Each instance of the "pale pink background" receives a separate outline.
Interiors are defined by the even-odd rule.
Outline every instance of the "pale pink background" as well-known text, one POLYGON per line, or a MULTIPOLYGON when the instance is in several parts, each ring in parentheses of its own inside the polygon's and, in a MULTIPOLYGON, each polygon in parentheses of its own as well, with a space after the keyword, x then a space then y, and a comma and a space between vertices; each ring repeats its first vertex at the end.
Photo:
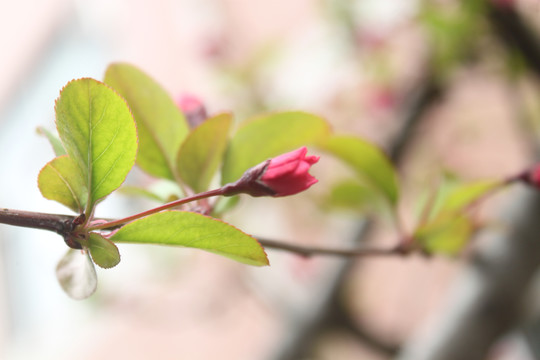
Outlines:
MULTIPOLYGON (((0 1, 0 169, 0 206, 36 211, 67 212, 60 206, 43 199, 36 187, 37 172, 53 155, 47 143, 33 131, 39 124, 53 129, 53 103, 61 87, 72 78, 88 76, 100 79, 108 63, 119 60, 133 63, 154 77, 174 96, 190 91, 206 101, 210 113, 233 110, 240 121, 261 110, 253 106, 253 99, 263 99, 267 110, 302 109, 326 116, 337 132, 360 134, 382 144, 396 131, 399 104, 421 73, 429 48, 415 19, 416 1, 358 1, 352 7, 363 25, 357 36, 364 47, 352 48, 332 17, 328 1, 197 0, 109 1, 33 0, 0 1), (254 62, 256 71, 248 71, 254 62)), ((53 268, 66 249, 59 237, 34 230, 0 227, 0 251, 4 260, 0 270, 0 358, 5 359, 247 359, 269 359, 283 344, 296 316, 308 310, 340 260, 308 259, 268 250, 271 268, 250 268, 219 257, 192 250, 147 247, 121 246, 122 261, 117 268, 99 272, 99 290, 89 301, 77 302, 67 299, 56 282, 53 268)), ((511 175, 529 163, 526 144, 518 141, 520 129, 511 121, 516 115, 517 100, 503 77, 488 68, 474 68, 457 72, 445 100, 430 112, 414 146, 401 169, 405 192, 401 215, 411 228, 421 190, 436 183, 437 174, 446 168, 470 179, 511 175)), ((387 341, 404 342, 443 306, 448 287, 460 269, 460 260, 412 258, 367 259, 359 263, 343 294, 357 321, 387 341)), ((322 180, 312 192, 287 199, 248 199, 226 219, 250 233, 305 244, 346 246, 357 218, 347 213, 326 214, 316 209, 313 199, 346 171, 332 160, 323 158, 314 172, 322 180)), ((339 332, 322 338, 316 347, 320 359, 384 359, 339 332)), ((114 196, 101 209, 103 216, 119 216, 150 205, 114 196)), ((384 220, 375 243, 386 245, 394 242, 389 222, 384 220)), ((519 346, 509 343, 498 358, 521 359, 519 346)), ((504 199, 503 194, 481 213, 488 218, 504 199)))

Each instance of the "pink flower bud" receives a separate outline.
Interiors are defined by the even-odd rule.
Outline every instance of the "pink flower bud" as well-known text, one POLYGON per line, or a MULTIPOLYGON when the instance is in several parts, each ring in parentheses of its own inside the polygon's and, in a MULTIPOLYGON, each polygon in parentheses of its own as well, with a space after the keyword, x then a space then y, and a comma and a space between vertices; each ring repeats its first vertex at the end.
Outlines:
POLYGON ((237 182, 223 186, 224 196, 229 196, 244 193, 254 196, 270 196, 277 197, 293 195, 306 190, 318 181, 316 178, 309 174, 309 168, 319 160, 319 156, 306 156, 307 152, 307 148, 303 147, 296 150, 275 157, 247 170, 244 174, 237 182))
POLYGON ((195 96, 188 94, 182 94, 177 100, 177 105, 181 110, 185 116, 191 128, 196 127, 207 119, 207 112, 205 107, 203 103, 200 99, 195 96))
POLYGON ((265 171, 258 180, 270 188, 277 194, 272 196, 283 196, 292 195, 307 189, 318 181, 316 178, 309 174, 309 170, 312 165, 318 162, 319 156, 306 156, 307 150, 306 146, 271 159, 265 171))
POLYGON ((529 175, 529 179, 532 184, 539 188, 540 188, 540 165, 536 165, 530 173, 529 175))
POLYGON ((528 170, 520 174, 513 179, 518 180, 522 181, 527 184, 538 189, 540 189, 540 164, 536 164, 535 166, 528 170))

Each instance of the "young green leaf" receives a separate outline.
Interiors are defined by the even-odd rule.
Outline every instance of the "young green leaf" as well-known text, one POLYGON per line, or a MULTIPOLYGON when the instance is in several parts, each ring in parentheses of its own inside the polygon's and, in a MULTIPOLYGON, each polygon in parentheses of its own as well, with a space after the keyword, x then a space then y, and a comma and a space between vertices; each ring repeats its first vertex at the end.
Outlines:
POLYGON ((443 215, 428 223, 420 226, 414 233, 414 238, 423 250, 429 253, 442 254, 453 256, 459 254, 467 243, 473 231, 473 226, 470 220, 463 216, 443 215))
POLYGON ((90 233, 88 240, 88 248, 91 256, 95 264, 103 268, 111 268, 117 265, 120 261, 120 254, 118 249, 115 244, 110 241, 97 233, 90 233))
POLYGON ((68 207, 80 215, 85 209, 88 193, 85 183, 77 166, 69 156, 65 155, 56 158, 45 165, 41 170, 38 176, 38 186, 42 195, 49 200, 55 200, 68 207))
POLYGON ((94 205, 121 185, 134 163, 137 150, 137 137, 135 124, 126 102, 113 90, 104 84, 92 79, 86 78, 69 82, 61 92, 56 102, 56 121, 58 132, 67 152, 80 171, 88 191, 87 210, 93 209, 94 205))
POLYGON ((157 179, 145 188, 133 185, 124 185, 118 190, 120 194, 145 198, 151 200, 163 203, 174 201, 185 196, 181 189, 177 183, 166 179, 157 179))
POLYGON ((232 115, 224 113, 213 117, 205 121, 190 133, 180 148, 177 159, 177 165, 178 173, 185 183, 191 187, 196 192, 201 192, 207 190, 211 180, 219 166, 223 156, 227 143, 229 130, 232 122, 232 115))
POLYGON ((482 32, 482 23, 481 19, 487 10, 485 9, 486 3, 482 1, 468 1, 449 11, 447 7, 441 6, 435 2, 427 2, 422 8, 419 14, 420 24, 425 28, 427 37, 431 44, 433 65, 438 73, 438 75, 448 76, 450 72, 460 63, 477 40, 477 37, 469 35, 482 32))
POLYGON ((127 224, 122 227, 110 237, 110 241, 117 242, 181 246, 201 249, 231 258, 242 263, 258 266, 268 265, 268 260, 262 247, 255 238, 222 221, 196 213, 180 211, 166 211, 145 217, 127 224))
POLYGON ((46 137, 51 145, 56 156, 60 156, 65 155, 67 154, 59 138, 51 132, 46 129, 42 127, 38 127, 37 129, 37 133, 46 137))
POLYGON ((333 186, 323 205, 329 208, 334 208, 359 212, 365 212, 377 205, 377 196, 375 196, 372 190, 359 182, 359 181, 355 179, 353 180, 345 180, 333 186))
POLYGON ((353 168, 360 177, 369 186, 376 190, 386 198, 391 204, 396 205, 399 196, 398 179, 394 167, 386 155, 376 146, 359 138, 352 136, 331 136, 325 143, 321 145, 323 149, 338 157, 353 168))
POLYGON ((485 195, 501 186, 503 183, 500 181, 478 181, 471 183, 467 183, 459 186, 450 193, 443 201, 440 212, 458 212, 463 210, 485 195))
POLYGON ((135 186, 129 186, 123 185, 117 192, 121 194, 133 197, 140 197, 155 201, 161 203, 166 203, 168 199, 161 196, 150 190, 135 186))
POLYGON ((58 264, 56 270, 56 276, 62 288, 71 298, 79 300, 87 298, 94 293, 97 287, 97 277, 94 265, 91 260, 89 254, 80 250, 69 249, 68 251, 58 264))
POLYGON ((106 72, 104 81, 118 91, 127 101, 133 113, 137 126, 139 137, 139 152, 136 163, 145 171, 151 175, 176 181, 176 157, 180 146, 189 132, 189 128, 183 115, 164 89, 150 77, 134 66, 123 63, 117 63, 109 66, 106 72))
POLYGON ((330 134, 329 124, 322 118, 312 114, 301 112, 281 112, 258 117, 247 122, 240 128, 231 141, 226 153, 222 170, 222 183, 225 184, 238 180, 247 169, 268 159, 304 145, 315 144, 323 140, 330 134))

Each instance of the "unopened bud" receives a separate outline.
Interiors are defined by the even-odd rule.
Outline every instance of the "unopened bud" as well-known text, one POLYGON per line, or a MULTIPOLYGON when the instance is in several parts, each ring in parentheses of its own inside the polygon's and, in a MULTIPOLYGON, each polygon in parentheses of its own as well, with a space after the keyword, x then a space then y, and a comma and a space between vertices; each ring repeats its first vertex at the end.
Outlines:
POLYGON ((307 152, 307 148, 303 147, 291 152, 283 154, 259 164, 247 170, 239 180, 234 183, 228 184, 223 187, 224 192, 223 195, 228 196, 236 195, 242 193, 248 194, 255 197, 264 196, 270 196, 277 197, 293 195, 306 190, 318 181, 316 178, 309 174, 310 167, 319 160, 319 156, 306 156, 307 152))
POLYGON ((207 119, 207 112, 205 107, 202 101, 197 97, 193 95, 187 94, 182 94, 177 100, 177 105, 181 110, 185 116, 190 128, 195 128, 207 119))

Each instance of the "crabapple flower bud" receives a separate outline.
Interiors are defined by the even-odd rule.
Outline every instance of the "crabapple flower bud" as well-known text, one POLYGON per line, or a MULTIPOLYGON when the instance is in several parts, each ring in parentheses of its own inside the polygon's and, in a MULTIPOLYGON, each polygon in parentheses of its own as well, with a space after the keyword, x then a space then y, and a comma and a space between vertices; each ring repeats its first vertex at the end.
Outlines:
POLYGON ((316 178, 309 174, 309 170, 312 165, 318 162, 319 156, 306 156, 307 152, 307 147, 303 147, 291 152, 283 154, 259 164, 247 170, 239 180, 234 183, 228 184, 223 187, 223 196, 230 196, 242 193, 248 194, 255 197, 262 196, 268 196, 279 197, 293 195, 306 190, 318 181, 316 178))
POLYGON ((205 107, 202 101, 197 97, 193 95, 187 94, 182 94, 177 100, 177 105, 181 110, 185 116, 190 128, 195 128, 207 119, 208 115, 205 107))
POLYGON ((319 181, 308 172, 311 166, 320 160, 318 156, 306 156, 307 150, 306 146, 296 150, 271 159, 265 171, 258 180, 270 188, 275 192, 275 196, 286 196, 298 193, 307 189, 319 181))
POLYGON ((540 163, 534 166, 530 169, 528 170, 516 177, 516 179, 520 180, 529 185, 537 189, 540 189, 540 163))

